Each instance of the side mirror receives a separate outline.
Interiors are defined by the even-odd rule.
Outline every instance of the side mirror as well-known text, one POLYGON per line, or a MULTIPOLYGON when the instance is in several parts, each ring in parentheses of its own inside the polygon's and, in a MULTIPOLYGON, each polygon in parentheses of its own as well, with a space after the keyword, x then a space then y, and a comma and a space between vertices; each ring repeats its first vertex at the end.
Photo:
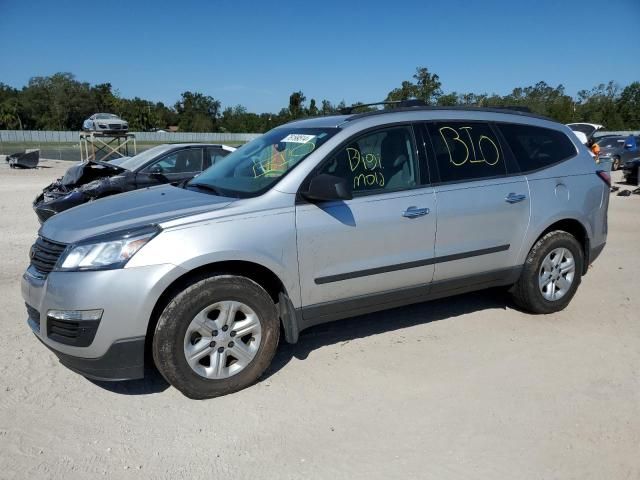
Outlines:
POLYGON ((309 200, 315 201, 349 200, 353 198, 352 191, 347 181, 343 178, 327 174, 320 174, 312 179, 309 185, 308 191, 302 193, 303 197, 309 200))

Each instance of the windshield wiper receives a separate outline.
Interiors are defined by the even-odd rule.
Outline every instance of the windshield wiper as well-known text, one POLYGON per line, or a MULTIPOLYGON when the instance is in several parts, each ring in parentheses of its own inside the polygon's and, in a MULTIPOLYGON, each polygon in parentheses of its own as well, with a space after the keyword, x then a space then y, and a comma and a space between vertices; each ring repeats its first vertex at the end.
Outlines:
POLYGON ((184 187, 194 187, 198 188, 212 192, 217 195, 222 196, 223 196, 220 191, 216 188, 208 184, 200 183, 189 183, 184 187))

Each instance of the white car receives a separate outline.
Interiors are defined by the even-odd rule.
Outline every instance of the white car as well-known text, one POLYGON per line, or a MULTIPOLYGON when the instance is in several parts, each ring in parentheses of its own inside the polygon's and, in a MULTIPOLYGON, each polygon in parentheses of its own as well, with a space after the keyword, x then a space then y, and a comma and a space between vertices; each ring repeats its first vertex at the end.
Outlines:
POLYGON ((114 114, 106 113, 96 113, 83 122, 83 130, 86 131, 105 132, 109 133, 118 132, 128 132, 128 122, 127 122, 114 114))
POLYGON ((587 144, 588 140, 598 131, 604 129, 604 126, 599 124, 585 123, 570 123, 566 125, 573 131, 583 144, 587 144))

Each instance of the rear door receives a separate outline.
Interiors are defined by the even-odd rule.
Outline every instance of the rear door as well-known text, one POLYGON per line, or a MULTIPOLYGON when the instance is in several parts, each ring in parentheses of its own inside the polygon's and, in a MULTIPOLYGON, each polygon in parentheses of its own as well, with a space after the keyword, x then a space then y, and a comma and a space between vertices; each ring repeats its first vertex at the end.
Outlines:
POLYGON ((435 189, 438 206, 438 220, 435 251, 434 293, 442 285, 446 288, 456 283, 445 283, 457 279, 480 283, 497 280, 512 273, 529 224, 530 206, 528 185, 525 177, 519 174, 512 158, 506 157, 495 130, 488 123, 480 122, 445 121, 426 123, 432 146, 432 171, 438 175, 438 183, 435 189))
POLYGON ((426 162, 417 152, 413 129, 410 124, 383 128, 357 135, 337 149, 310 178, 321 173, 344 177, 353 188, 353 200, 313 203, 301 202, 296 207, 296 222, 302 302, 304 306, 321 306, 302 310, 306 322, 314 322, 314 318, 325 316, 349 316, 361 308, 397 302, 403 298, 426 293, 433 276, 433 263, 436 217, 435 190, 427 184, 426 162))

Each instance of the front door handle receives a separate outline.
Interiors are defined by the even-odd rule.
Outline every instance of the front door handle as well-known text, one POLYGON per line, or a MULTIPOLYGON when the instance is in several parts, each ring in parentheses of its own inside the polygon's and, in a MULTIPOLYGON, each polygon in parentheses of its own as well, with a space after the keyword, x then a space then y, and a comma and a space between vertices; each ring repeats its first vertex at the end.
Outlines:
POLYGON ((505 201, 511 204, 517 203, 522 201, 526 199, 526 195, 522 194, 510 193, 505 197, 505 201))
POLYGON ((430 209, 428 208, 418 208, 414 206, 409 206, 402 214, 402 216, 408 218, 414 218, 426 215, 430 213, 430 209))

